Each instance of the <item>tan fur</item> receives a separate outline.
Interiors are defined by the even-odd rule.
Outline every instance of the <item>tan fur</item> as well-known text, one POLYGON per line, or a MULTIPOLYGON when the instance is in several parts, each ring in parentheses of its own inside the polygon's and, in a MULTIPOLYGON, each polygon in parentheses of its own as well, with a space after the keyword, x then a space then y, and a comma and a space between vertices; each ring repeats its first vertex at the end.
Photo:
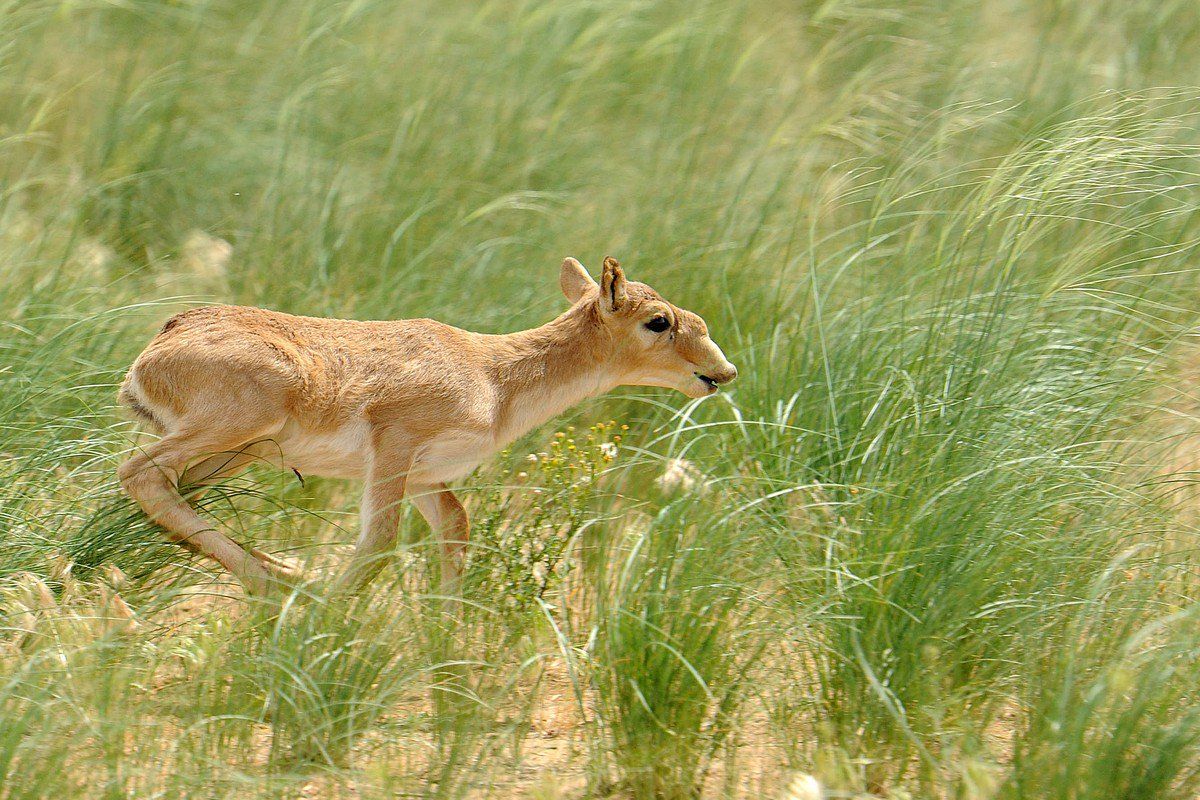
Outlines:
POLYGON ((647 285, 627 282, 617 261, 607 257, 599 286, 573 258, 563 262, 559 284, 573 306, 562 315, 541 327, 506 335, 477 334, 427 319, 369 322, 302 317, 264 309, 232 306, 201 307, 172 317, 133 364, 120 390, 120 399, 160 432, 163 438, 134 454, 118 471, 124 489, 176 541, 218 561, 254 592, 266 591, 272 580, 295 576, 290 564, 255 550, 248 552, 212 527, 182 498, 177 487, 213 483, 260 459, 304 474, 365 479, 363 521, 354 561, 341 582, 358 587, 372 575, 395 538, 400 501, 409 496, 444 543, 443 576, 451 584, 457 580, 468 535, 467 513, 445 484, 469 473, 488 455, 577 402, 623 384, 664 386, 698 398, 717 391, 697 374, 721 384, 736 377, 736 371, 709 337, 703 319, 666 302, 647 285), (644 324, 656 316, 668 317, 671 328, 653 334, 644 324))

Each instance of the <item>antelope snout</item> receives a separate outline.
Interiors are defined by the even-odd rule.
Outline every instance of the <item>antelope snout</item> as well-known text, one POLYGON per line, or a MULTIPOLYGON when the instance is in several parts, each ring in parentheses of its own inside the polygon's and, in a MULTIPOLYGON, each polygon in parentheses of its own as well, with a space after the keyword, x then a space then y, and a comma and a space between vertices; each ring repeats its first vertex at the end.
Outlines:
POLYGON ((702 372, 694 372, 695 377, 708 388, 709 393, 716 392, 718 387, 734 380, 737 376, 738 372, 735 366, 725 361, 715 367, 711 367, 702 372))
POLYGON ((726 384, 731 382, 737 378, 738 374, 737 368, 731 362, 726 362, 719 369, 708 374, 718 384, 726 384))
POLYGON ((716 393, 720 387, 733 381, 738 375, 738 370, 712 340, 705 337, 697 348, 692 353, 689 362, 697 383, 688 382, 688 387, 683 392, 693 397, 703 397, 716 393))

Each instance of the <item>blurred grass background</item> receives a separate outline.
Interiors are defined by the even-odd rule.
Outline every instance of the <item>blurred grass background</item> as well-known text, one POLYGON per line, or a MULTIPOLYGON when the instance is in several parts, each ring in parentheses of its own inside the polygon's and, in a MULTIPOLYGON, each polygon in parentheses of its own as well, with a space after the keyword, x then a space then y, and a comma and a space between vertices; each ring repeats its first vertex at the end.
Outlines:
POLYGON ((1200 789, 1196 534, 1197 146, 1200 9, 1188 1, 989 0, 980 3, 805 0, 390 2, 7 1, 0 12, 0 797, 808 797, 796 774, 814 774, 831 798, 1194 798, 1200 789), (256 472, 204 497, 203 506, 233 535, 305 557, 314 576, 282 609, 256 608, 160 537, 116 492, 114 469, 137 435, 114 407, 115 383, 164 317, 190 304, 225 301, 354 318, 425 317, 495 333, 536 325, 560 311, 556 265, 568 254, 594 268, 609 253, 677 304, 700 312, 743 375, 729 392, 699 405, 657 390, 621 390, 532 435, 466 481, 479 541, 465 610, 450 616, 427 591, 424 527, 411 514, 395 568, 357 604, 324 598, 325 577, 356 529, 355 486, 256 472))

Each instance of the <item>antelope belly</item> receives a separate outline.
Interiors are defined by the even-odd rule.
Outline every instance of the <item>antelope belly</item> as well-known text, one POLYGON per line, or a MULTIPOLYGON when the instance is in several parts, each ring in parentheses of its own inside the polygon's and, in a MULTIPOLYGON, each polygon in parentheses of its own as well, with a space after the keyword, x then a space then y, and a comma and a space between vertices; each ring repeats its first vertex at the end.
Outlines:
POLYGON ((364 478, 369 460, 370 442, 370 431, 366 421, 352 421, 330 431, 318 432, 285 429, 279 441, 283 465, 306 475, 342 478, 364 478))

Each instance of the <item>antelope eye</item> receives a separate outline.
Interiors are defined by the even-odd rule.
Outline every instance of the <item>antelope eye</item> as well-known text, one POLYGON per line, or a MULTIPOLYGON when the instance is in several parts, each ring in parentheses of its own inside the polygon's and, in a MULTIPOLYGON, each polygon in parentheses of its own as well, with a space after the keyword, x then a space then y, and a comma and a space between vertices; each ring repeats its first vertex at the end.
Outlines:
POLYGON ((655 333, 660 333, 666 331, 670 326, 670 322, 668 318, 664 316, 656 316, 646 323, 645 322, 645 327, 649 330, 655 333))

